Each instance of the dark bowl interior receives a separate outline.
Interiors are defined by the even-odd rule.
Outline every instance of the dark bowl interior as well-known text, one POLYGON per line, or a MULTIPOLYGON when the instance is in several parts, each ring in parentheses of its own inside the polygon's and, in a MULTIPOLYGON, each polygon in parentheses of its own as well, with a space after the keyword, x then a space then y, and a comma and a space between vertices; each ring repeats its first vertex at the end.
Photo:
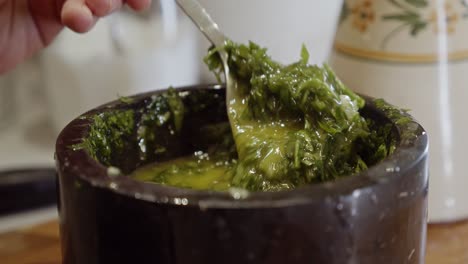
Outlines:
POLYGON ((198 150, 207 143, 199 141, 202 126, 227 120, 222 86, 181 87, 178 91, 184 94, 184 104, 191 109, 185 119, 181 134, 172 134, 167 126, 159 128, 154 144, 170 150, 159 156, 150 148, 142 160, 136 140, 129 136, 123 151, 114 153, 107 162, 124 172, 116 177, 108 174, 108 167, 92 158, 86 151, 72 148, 88 135, 91 120, 85 117, 117 109, 141 109, 160 91, 133 96, 131 103, 116 101, 92 110, 71 122, 62 132, 57 140, 56 153, 60 187, 60 214, 64 263, 134 263, 138 262, 175 263, 375 263, 379 261, 386 263, 423 263, 427 207, 427 137, 421 126, 412 119, 402 124, 391 112, 379 110, 370 98, 366 98, 367 104, 361 113, 381 124, 391 123, 398 142, 395 152, 385 160, 361 173, 329 182, 301 187, 291 191, 269 192, 251 192, 243 200, 228 192, 198 191, 136 181, 126 176, 133 170, 151 162, 167 160, 198 150))

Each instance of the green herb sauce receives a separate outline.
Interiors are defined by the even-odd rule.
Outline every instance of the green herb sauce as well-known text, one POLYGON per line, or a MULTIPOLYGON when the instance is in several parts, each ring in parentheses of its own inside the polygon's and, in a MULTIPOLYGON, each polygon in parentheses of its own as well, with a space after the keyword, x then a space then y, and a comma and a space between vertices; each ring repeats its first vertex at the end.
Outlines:
MULTIPOLYGON (((342 84, 328 66, 308 65, 308 51, 303 47, 300 61, 289 65, 283 65, 271 59, 266 50, 253 43, 243 45, 230 42, 224 47, 229 55, 229 66, 236 83, 234 95, 228 106, 229 123, 215 114, 225 110, 224 99, 213 92, 202 91, 192 92, 179 92, 171 88, 166 92, 141 100, 130 98, 121 98, 118 110, 111 110, 89 116, 91 124, 88 134, 80 144, 75 145, 74 149, 84 149, 94 158, 106 166, 114 166, 135 179, 178 187, 222 191, 234 187, 254 191, 272 191, 290 189, 307 184, 328 181, 360 172, 382 160, 394 151, 397 140, 391 122, 377 124, 374 118, 361 114, 366 101, 342 84)), ((380 99, 373 103, 396 123, 411 121, 401 110, 395 109, 380 99)), ((211 70, 219 77, 222 72, 222 65, 216 49, 211 49, 205 61, 211 70)))
POLYGON ((160 163, 156 165, 152 164, 146 167, 141 168, 134 173, 134 177, 139 180, 159 183, 167 185, 193 189, 223 191, 228 189, 231 185, 232 177, 230 173, 234 164, 228 160, 214 156, 209 156, 209 154, 198 150, 194 155, 180 158, 166 162, 160 163))
MULTIPOLYGON (((224 190, 230 187, 238 187, 253 191, 269 191, 289 189, 306 184, 331 180, 362 171, 389 155, 394 150, 395 140, 390 136, 391 125, 380 127, 374 125, 373 120, 364 118, 360 113, 365 104, 365 100, 342 84, 328 66, 308 65, 308 51, 303 47, 300 61, 285 66, 271 59, 267 54, 266 50, 253 43, 241 45, 230 42, 224 47, 229 55, 229 67, 236 81, 236 88, 233 100, 228 103, 228 113, 238 158, 231 161, 232 155, 217 155, 220 153, 205 153, 205 158, 195 155, 168 162, 145 167, 132 174, 137 179, 186 188, 224 190)), ((216 50, 212 48, 205 60, 210 69, 218 75, 222 73, 222 65, 216 50)))

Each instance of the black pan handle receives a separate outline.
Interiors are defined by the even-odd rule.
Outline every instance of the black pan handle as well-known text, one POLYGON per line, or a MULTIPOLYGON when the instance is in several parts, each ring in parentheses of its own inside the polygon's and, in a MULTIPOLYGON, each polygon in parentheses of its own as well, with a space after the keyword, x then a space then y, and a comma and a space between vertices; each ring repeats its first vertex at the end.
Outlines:
POLYGON ((3 171, 0 171, 0 216, 43 207, 48 206, 52 206, 57 203, 56 180, 56 172, 55 168, 27 168, 23 169, 15 169, 3 171))

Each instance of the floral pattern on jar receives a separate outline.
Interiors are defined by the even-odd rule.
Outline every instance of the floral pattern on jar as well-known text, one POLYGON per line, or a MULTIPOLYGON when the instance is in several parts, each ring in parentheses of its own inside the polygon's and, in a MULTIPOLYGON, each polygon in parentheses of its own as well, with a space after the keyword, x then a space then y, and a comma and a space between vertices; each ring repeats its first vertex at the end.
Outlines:
POLYGON ((334 48, 341 52, 356 56, 378 60, 423 63, 433 62, 437 60, 437 48, 434 41, 440 34, 446 34, 448 39, 449 59, 453 60, 468 59, 468 34, 462 32, 468 32, 468 0, 344 0, 334 48), (368 41, 371 37, 373 41, 368 41))

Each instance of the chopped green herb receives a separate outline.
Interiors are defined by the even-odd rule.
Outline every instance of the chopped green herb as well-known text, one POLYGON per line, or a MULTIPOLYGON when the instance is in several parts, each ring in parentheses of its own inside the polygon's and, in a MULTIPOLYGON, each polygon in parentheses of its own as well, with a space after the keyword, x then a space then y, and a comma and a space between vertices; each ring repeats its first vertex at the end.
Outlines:
POLYGON ((179 95, 172 87, 168 91, 160 95, 155 95, 151 97, 151 101, 144 107, 137 131, 137 141, 139 145, 140 153, 140 159, 145 160, 150 159, 153 155, 157 155, 165 152, 165 147, 159 144, 155 132, 158 128, 165 127, 169 134, 179 133, 182 127, 184 116, 184 105, 179 95))
POLYGON ((126 104, 130 104, 134 102, 134 99, 133 99, 129 97, 123 96, 119 96, 119 101, 126 104))
POLYGON ((125 151, 125 147, 129 144, 134 128, 134 110, 126 110, 122 111, 113 111, 103 112, 91 118, 92 122, 88 135, 81 144, 77 144, 75 148, 85 148, 93 158, 97 159, 102 163, 108 166, 113 164, 115 156, 122 155, 125 151))
POLYGON ((410 122, 411 122, 411 118, 407 115, 408 109, 398 109, 390 105, 383 99, 378 99, 374 100, 374 103, 378 109, 382 110, 385 114, 397 124, 406 124, 410 122))

